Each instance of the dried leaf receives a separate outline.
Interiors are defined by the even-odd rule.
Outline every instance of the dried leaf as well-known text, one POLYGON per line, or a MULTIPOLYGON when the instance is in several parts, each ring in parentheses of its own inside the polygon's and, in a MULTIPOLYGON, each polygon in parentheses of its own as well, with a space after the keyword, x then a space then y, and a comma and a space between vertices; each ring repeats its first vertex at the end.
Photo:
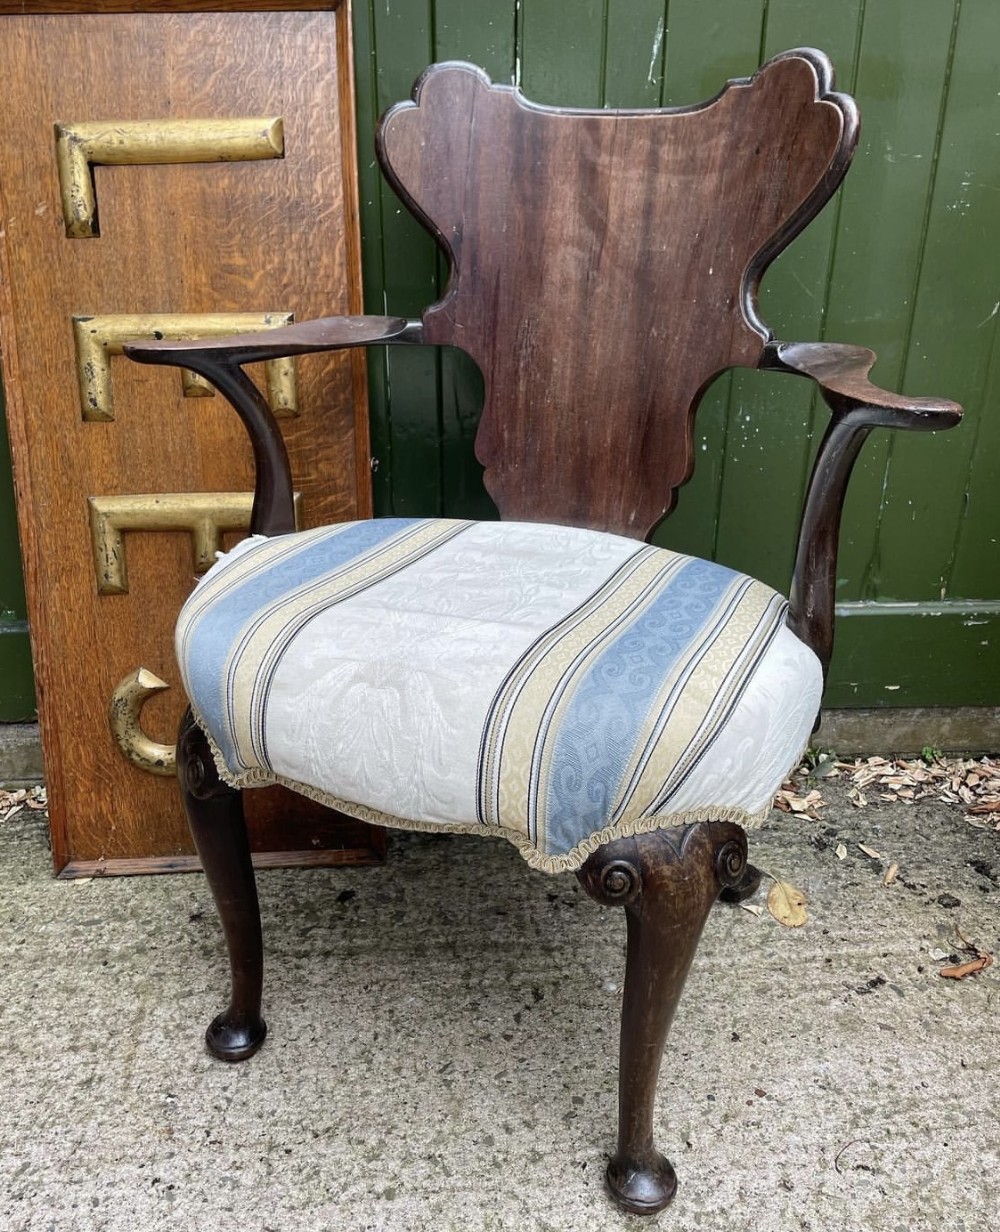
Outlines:
POLYGON ((796 813, 804 813, 808 812, 810 806, 807 798, 799 797, 788 793, 785 798, 791 810, 796 813))
POLYGON ((776 879, 767 896, 767 906, 771 915, 782 925, 790 927, 799 927, 806 923, 808 917, 805 908, 806 899, 804 893, 787 882, 776 879))
POLYGON ((866 855, 875 860, 881 860, 884 858, 882 854, 873 848, 863 843, 858 843, 859 849, 866 855))
POLYGON ((756 917, 760 917, 763 913, 763 909, 760 905, 744 902, 739 904, 742 909, 750 913, 756 917))
POLYGON ((893 861, 889 866, 883 879, 883 886, 891 886, 895 881, 899 871, 899 864, 893 861))
POLYGON ((837 858, 841 860, 845 859, 848 853, 847 848, 842 842, 838 842, 835 851, 837 858))
POLYGON ((991 965, 993 960, 991 955, 985 953, 979 957, 958 965, 941 968, 938 973, 941 977, 959 980, 978 973, 991 965))

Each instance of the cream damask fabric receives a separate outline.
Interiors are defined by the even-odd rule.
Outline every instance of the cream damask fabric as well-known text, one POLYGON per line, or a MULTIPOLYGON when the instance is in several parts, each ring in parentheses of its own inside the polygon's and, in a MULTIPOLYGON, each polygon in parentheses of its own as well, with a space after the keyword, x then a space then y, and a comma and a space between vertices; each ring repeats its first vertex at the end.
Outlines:
POLYGON ((781 781, 805 746, 819 703, 822 677, 817 659, 784 625, 785 601, 768 587, 719 565, 599 532, 537 524, 378 519, 246 542, 220 560, 197 587, 177 622, 177 648, 185 686, 227 781, 238 787, 280 782, 352 814, 391 825, 502 834, 516 843, 530 864, 548 871, 576 868, 597 845, 618 836, 708 817, 758 825, 781 781))

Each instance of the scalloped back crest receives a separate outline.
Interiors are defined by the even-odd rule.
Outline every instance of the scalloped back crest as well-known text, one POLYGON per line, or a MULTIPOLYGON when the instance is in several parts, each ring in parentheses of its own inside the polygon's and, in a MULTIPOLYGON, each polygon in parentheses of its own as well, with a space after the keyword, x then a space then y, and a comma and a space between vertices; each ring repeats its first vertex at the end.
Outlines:
POLYGON ((756 291, 763 270, 828 200, 845 173, 858 135, 853 100, 832 92, 832 69, 822 53, 797 50, 768 61, 751 79, 730 82, 714 100, 691 108, 644 111, 586 111, 537 106, 468 64, 433 65, 419 80, 413 100, 390 109, 380 126, 378 155, 398 194, 443 246, 453 271, 445 296, 423 313, 427 341, 458 346, 471 354, 484 375, 486 396, 476 447, 488 489, 506 518, 572 523, 645 538, 665 514, 693 468, 693 415, 702 392, 714 376, 733 364, 756 366, 769 333, 756 314, 756 291))

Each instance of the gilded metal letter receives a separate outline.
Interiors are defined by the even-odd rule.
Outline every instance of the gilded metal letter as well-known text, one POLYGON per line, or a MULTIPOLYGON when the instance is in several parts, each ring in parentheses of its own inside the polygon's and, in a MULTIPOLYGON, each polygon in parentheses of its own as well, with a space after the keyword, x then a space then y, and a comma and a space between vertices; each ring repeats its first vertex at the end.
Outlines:
POLYGON ((112 693, 108 714, 112 734, 124 756, 137 767, 150 773, 165 776, 174 775, 176 768, 176 746, 153 741, 141 728, 140 713, 147 698, 169 687, 166 682, 144 667, 140 667, 121 680, 112 693))
POLYGON ((282 119, 274 116, 227 119, 169 119, 146 121, 56 123, 56 152, 66 232, 71 239, 99 235, 95 187, 91 166, 246 161, 280 158, 284 155, 282 119))
MULTIPOLYGON (((88 498, 92 543, 98 590, 101 595, 126 594, 129 588, 124 538, 124 531, 187 531, 193 540, 195 573, 203 573, 214 563, 223 531, 246 530, 250 524, 253 500, 253 493, 235 492, 196 492, 94 496, 88 498)), ((297 521, 299 509, 299 494, 295 494, 297 521)))
MULTIPOLYGON (((123 344, 131 340, 161 338, 175 340, 215 337, 280 327, 294 322, 294 314, 281 312, 251 313, 232 313, 204 314, 122 314, 73 317, 81 411, 84 421, 111 422, 114 418, 111 357, 122 354, 123 344)), ((266 362, 265 367, 268 401, 276 417, 292 417, 298 414, 295 359, 282 358, 266 362)), ((183 393, 189 397, 209 397, 214 395, 214 389, 196 374, 185 370, 183 374, 183 393)))

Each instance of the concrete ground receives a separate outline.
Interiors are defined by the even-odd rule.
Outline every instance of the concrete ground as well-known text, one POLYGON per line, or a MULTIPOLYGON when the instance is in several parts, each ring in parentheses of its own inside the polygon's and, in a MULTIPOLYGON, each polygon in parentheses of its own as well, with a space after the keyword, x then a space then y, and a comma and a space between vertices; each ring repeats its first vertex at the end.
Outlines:
MULTIPOLYGON (((620 914, 591 904, 572 878, 534 875, 504 842, 419 835, 396 835, 384 869, 265 872, 260 877, 268 953, 266 1011, 271 1035, 257 1058, 232 1068, 209 1059, 201 1043, 202 1028, 223 1002, 225 962, 214 911, 200 875, 56 883, 51 875, 43 816, 22 814, 0 826, 0 1228, 5 1232, 396 1230, 615 1230, 644 1225, 610 1205, 601 1182, 615 1117, 615 1058, 623 941, 620 914)), ((664 1229, 854 1232, 1000 1229, 999 964, 964 981, 942 979, 937 970, 966 938, 1000 954, 1000 833, 970 827, 959 812, 937 802, 852 809, 835 783, 822 821, 777 815, 752 844, 756 862, 806 891, 810 919, 796 931, 739 908, 714 909, 673 1030, 660 1084, 659 1140, 680 1173, 679 1196, 654 1225, 664 1229), (881 881, 889 860, 901 866, 894 885, 881 881), (881 863, 863 854, 860 841, 884 854, 881 863)))

